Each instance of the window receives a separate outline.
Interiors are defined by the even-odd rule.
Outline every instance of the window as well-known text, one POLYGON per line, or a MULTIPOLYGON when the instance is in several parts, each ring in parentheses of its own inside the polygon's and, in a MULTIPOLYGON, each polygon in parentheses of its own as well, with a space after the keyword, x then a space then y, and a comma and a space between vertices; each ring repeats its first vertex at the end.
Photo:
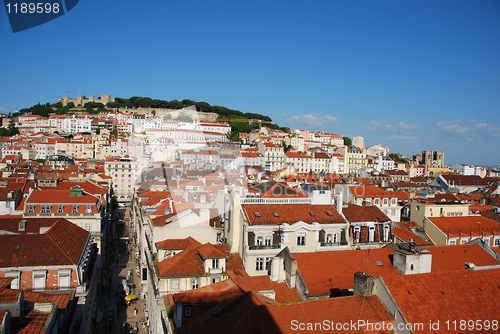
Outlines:
POLYGON ((332 243, 333 239, 333 235, 331 234, 327 234, 326 237, 326 243, 332 243))
POLYGON ((391 204, 394 205, 396 204, 396 199, 394 198, 392 199, 391 200, 391 204))
POLYGON ((449 245, 455 245, 456 243, 456 241, 454 240, 450 240, 449 243, 449 245))
POLYGON ((42 205, 41 208, 41 213, 51 213, 51 205, 42 205))
POLYGON ((46 271, 33 271, 33 289, 36 290, 42 290, 46 288, 46 271))
POLYGON ((380 203, 380 201, 377 197, 374 201, 375 205, 379 205, 380 203))
POLYGON ((28 205, 28 213, 34 213, 34 205, 28 205))
POLYGON ((171 290, 179 290, 179 280, 177 279, 173 279, 175 280, 171 280, 171 290))
POLYGON ((267 272, 269 270, 269 266, 271 262, 271 258, 270 257, 266 257, 265 260, 265 268, 267 272))
POLYGON ((302 246, 306 245, 305 244, 306 233, 298 233, 297 236, 297 245, 302 246))
POLYGON ((13 278, 13 279, 10 284, 10 288, 13 290, 17 290, 21 287, 19 286, 20 278, 20 272, 8 272, 4 275, 8 278, 13 278))
POLYGON ((92 211, 92 205, 87 205, 86 207, 86 211, 87 213, 91 213, 92 211))
POLYGON ((191 317, 192 315, 192 307, 190 306, 185 306, 184 309, 184 316, 187 317, 191 317))
POLYGON ((355 227, 354 230, 354 238, 356 242, 359 242, 360 234, 360 227, 355 227))
POLYGON ((219 268, 219 259, 212 259, 212 268, 219 268))
POLYGON ((216 283, 220 282, 220 277, 215 277, 212 279, 212 283, 216 283))
POLYGON ((262 271, 263 269, 263 258, 256 258, 256 271, 262 271))
POLYGON ((264 237, 261 236, 257 237, 257 245, 261 246, 262 244, 263 246, 263 238, 264 237))
POLYGON ((500 238, 495 238, 494 241, 494 246, 500 246, 500 238))
POLYGON ((59 270, 58 275, 58 283, 59 289, 65 289, 70 288, 71 284, 71 270, 59 270))
POLYGON ((269 235, 265 237, 265 245, 267 246, 271 246, 272 241, 271 236, 270 237, 269 235))
POLYGON ((373 242, 374 241, 374 237, 375 227, 373 226, 369 226, 369 242, 373 242))
POLYGON ((72 213, 78 213, 78 205, 73 205, 72 208, 72 213))
POLYGON ((197 289, 199 286, 198 278, 195 278, 191 280, 192 289, 197 289))
POLYGON ((384 206, 388 204, 388 199, 386 198, 383 199, 383 204, 384 206))
POLYGON ((64 205, 58 205, 58 213, 60 214, 64 213, 64 205))

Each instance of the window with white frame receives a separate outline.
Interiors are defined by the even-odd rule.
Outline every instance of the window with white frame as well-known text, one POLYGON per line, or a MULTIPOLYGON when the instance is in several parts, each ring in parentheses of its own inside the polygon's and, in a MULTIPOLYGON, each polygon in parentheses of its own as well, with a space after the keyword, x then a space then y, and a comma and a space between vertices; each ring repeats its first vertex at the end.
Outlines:
POLYGON ((92 211, 92 205, 86 205, 86 211, 87 213, 91 213, 92 211))
POLYGON ((449 240, 449 245, 455 245, 456 243, 456 241, 454 240, 449 240))
POLYGON ((179 290, 179 281, 178 279, 175 279, 171 280, 171 290, 179 290))
POLYGON ((494 246, 500 246, 500 238, 495 238, 494 241, 494 246))
POLYGON ((78 213, 78 205, 73 205, 72 208, 72 213, 78 213))
POLYGON ((191 279, 192 290, 193 289, 197 289, 199 287, 199 283, 198 278, 195 278, 191 279))
POLYGON ((10 284, 10 289, 15 290, 21 289, 20 288, 20 280, 21 272, 6 272, 5 275, 8 278, 13 278, 13 279, 10 284))
POLYGON ((391 204, 394 205, 396 204, 396 199, 394 198, 392 199, 391 200, 391 204))
POLYGON ((271 246, 272 242, 272 237, 268 235, 268 236, 265 237, 265 245, 267 246, 271 246))
POLYGON ((385 198, 383 200, 383 204, 385 207, 388 203, 388 200, 389 199, 385 198))
POLYGON ((59 289, 65 289, 70 288, 71 284, 71 270, 69 269, 65 270, 59 270, 58 273, 58 285, 59 289))
POLYGON ((263 265, 264 259, 262 258, 256 258, 256 271, 262 271, 263 269, 263 265))
POLYGON ((58 211, 56 211, 60 214, 64 213, 64 205, 58 205, 58 211))
POLYGON ((354 238, 356 242, 359 242, 360 236, 360 227, 358 226, 356 227, 354 227, 354 238))
POLYGON ((333 242, 333 234, 327 234, 326 237, 326 243, 328 243, 328 244, 333 242))
POLYGON ((265 260, 265 267, 266 271, 269 270, 269 266, 271 262, 271 258, 270 257, 266 257, 265 260))
POLYGON ((375 205, 379 205, 380 203, 380 201, 377 197, 374 201, 374 202, 375 205))
POLYGON ((384 241, 388 241, 389 240, 389 236, 390 226, 388 225, 384 225, 383 232, 384 241))
POLYGON ((257 245, 262 246, 263 244, 263 238, 264 237, 260 236, 259 237, 258 236, 256 240, 257 244, 257 245))
POLYGON ((51 205, 42 205, 41 208, 41 213, 51 213, 51 205))
POLYGON ((212 268, 216 269, 219 268, 219 259, 215 258, 216 259, 212 259, 212 268))
POLYGON ((33 271, 33 289, 36 290, 42 290, 46 288, 46 271, 33 271))
POLYGON ((28 213, 34 213, 34 205, 28 205, 28 213))
POLYGON ((369 242, 373 242, 374 241, 374 237, 375 227, 373 226, 369 226, 369 242))
POLYGON ((306 242, 306 233, 297 233, 297 245, 300 246, 305 246, 306 242))

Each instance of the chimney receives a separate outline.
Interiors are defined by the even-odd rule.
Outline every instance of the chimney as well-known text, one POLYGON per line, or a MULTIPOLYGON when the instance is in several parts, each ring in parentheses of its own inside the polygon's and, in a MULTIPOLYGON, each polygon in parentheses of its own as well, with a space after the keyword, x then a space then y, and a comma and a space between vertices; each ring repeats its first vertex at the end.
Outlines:
POLYGON ((343 197, 343 193, 342 191, 336 194, 336 203, 337 211, 342 215, 343 197))
POLYGON ((365 296, 370 296, 374 294, 376 286, 375 281, 376 283, 376 278, 364 272, 356 272, 354 275, 354 284, 353 295, 363 294, 365 296))
POLYGON ((425 249, 421 249, 415 245, 414 241, 413 243, 404 243, 396 245, 398 248, 394 250, 393 265, 398 272, 403 275, 429 273, 431 272, 432 262, 432 255, 430 251, 425 249))

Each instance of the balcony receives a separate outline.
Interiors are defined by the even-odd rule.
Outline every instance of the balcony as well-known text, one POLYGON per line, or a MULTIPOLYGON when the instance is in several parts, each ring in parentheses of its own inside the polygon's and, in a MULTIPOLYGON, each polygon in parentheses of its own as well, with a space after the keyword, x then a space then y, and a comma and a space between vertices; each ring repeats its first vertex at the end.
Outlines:
POLYGON ((278 249, 280 248, 280 244, 274 244, 272 245, 251 245, 249 246, 249 250, 257 250, 274 249, 278 249))
POLYGON ((321 247, 325 247, 340 246, 348 245, 348 242, 346 241, 341 241, 339 242, 321 242, 320 245, 321 247))

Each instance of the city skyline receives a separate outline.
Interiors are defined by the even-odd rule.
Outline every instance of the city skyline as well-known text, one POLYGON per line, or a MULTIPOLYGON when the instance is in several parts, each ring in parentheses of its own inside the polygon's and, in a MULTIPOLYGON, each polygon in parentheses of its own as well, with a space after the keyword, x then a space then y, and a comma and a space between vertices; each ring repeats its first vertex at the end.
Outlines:
POLYGON ((499 165, 500 124, 495 117, 500 109, 500 45, 499 3, 494 1, 475 3, 464 1, 420 2, 416 3, 391 1, 315 2, 228 2, 207 3, 195 1, 179 3, 151 2, 146 5, 137 2, 114 4, 100 3, 99 8, 83 1, 66 15, 41 26, 15 34, 11 33, 5 10, 0 15, 0 43, 5 46, 1 68, 3 87, 0 91, 0 112, 8 113, 40 103, 54 102, 68 91, 68 96, 110 94, 115 97, 146 96, 164 100, 188 99, 269 116, 281 126, 331 132, 350 137, 363 136, 368 146, 380 143, 389 146, 391 151, 410 156, 423 150, 444 151, 446 164, 499 165))

